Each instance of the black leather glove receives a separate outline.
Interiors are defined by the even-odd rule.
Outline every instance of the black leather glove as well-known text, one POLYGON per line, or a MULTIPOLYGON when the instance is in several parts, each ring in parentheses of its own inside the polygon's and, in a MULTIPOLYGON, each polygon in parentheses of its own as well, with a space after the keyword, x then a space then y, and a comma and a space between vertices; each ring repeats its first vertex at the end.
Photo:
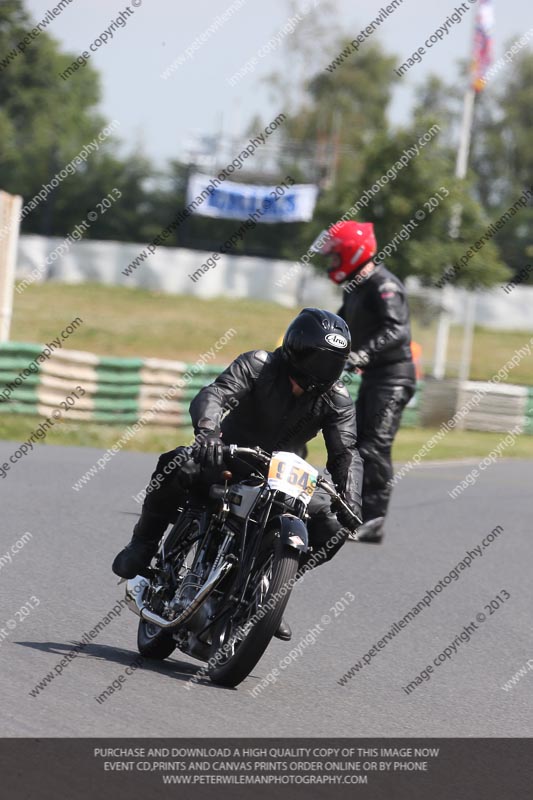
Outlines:
POLYGON ((355 531, 362 523, 361 509, 359 507, 355 508, 347 508, 338 502, 333 502, 331 505, 332 510, 336 513, 337 518, 341 526, 351 531, 355 531))
POLYGON ((347 360, 346 369, 347 372, 353 372, 359 369, 363 369, 367 365, 369 361, 369 355, 364 351, 352 351, 349 355, 347 360))
POLYGON ((195 461, 205 468, 221 467, 223 461, 223 442, 220 437, 220 429, 204 429, 200 428, 196 436, 195 447, 196 445, 195 461))

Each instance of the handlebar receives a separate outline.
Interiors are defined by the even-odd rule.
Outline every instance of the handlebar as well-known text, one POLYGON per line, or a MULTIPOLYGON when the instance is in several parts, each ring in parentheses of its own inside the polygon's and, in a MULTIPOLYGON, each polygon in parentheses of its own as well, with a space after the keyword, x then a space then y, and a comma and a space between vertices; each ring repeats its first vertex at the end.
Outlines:
MULTIPOLYGON (((264 464, 268 464, 272 458, 271 454, 259 447, 252 448, 235 445, 223 445, 223 456, 236 457, 240 455, 247 455, 255 457, 264 464)), ((356 519, 361 525, 362 520, 355 514, 338 492, 333 484, 319 474, 317 481, 317 487, 323 490, 334 500, 356 519)))
POLYGON ((345 501, 343 497, 339 494, 334 486, 322 476, 319 476, 317 480, 317 487, 322 489, 330 496, 334 499, 336 503, 344 509, 360 524, 362 524, 361 518, 356 514, 353 511, 345 501))
POLYGON ((223 457, 227 456, 232 457, 237 457, 240 455, 250 455, 254 456, 259 460, 266 464, 270 462, 272 455, 258 447, 253 448, 247 447, 243 447, 231 444, 233 445, 224 445, 222 449, 223 457))

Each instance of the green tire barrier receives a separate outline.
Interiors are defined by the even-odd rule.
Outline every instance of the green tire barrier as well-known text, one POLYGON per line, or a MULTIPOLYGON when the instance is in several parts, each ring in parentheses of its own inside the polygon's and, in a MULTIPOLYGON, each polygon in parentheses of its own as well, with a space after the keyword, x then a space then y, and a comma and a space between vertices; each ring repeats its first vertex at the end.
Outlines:
POLYGON ((533 434, 533 387, 528 387, 528 392, 526 400, 525 419, 524 432, 528 434, 533 434))
MULTIPOLYGON (((44 345, 10 342, 0 345, 0 413, 37 415, 48 418, 70 394, 75 401, 68 411, 63 411, 62 418, 68 420, 130 425, 142 419, 147 424, 166 425, 190 429, 189 404, 199 390, 214 379, 224 367, 217 365, 155 359, 100 357, 84 351, 56 349, 44 360, 36 361, 43 353, 44 345), (79 385, 86 392, 81 398, 74 395, 79 385)), ((490 388, 478 408, 469 415, 465 427, 474 430, 507 430, 515 424, 522 424, 524 433, 533 434, 533 387, 505 385, 490 388)), ((404 411, 402 418, 402 427, 416 427, 422 424, 421 406, 424 396, 432 407, 438 406, 440 383, 419 381, 415 394, 404 411)), ((459 399, 453 394, 451 413, 479 387, 487 388, 488 384, 467 381, 460 386, 459 399)), ((345 376, 345 384, 352 398, 356 399, 360 384, 360 375, 345 376)))
POLYGON ((55 349, 43 360, 44 345, 10 342, 0 345, 0 413, 32 414, 48 418, 55 409, 61 409, 63 420, 98 422, 129 425, 142 419, 149 424, 171 425, 181 427, 190 426, 189 404, 198 391, 217 376, 223 367, 157 359, 101 357, 82 351, 55 349), (66 412, 61 404, 69 395, 76 401, 66 412), (81 396, 79 386, 86 392, 81 396))

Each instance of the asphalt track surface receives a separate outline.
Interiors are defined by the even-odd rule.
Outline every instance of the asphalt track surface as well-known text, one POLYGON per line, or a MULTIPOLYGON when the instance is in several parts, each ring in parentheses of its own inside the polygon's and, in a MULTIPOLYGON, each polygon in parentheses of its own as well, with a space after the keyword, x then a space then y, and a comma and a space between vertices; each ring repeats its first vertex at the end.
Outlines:
MULTIPOLYGON (((139 510, 131 496, 143 488, 156 460, 149 454, 120 453, 78 493, 70 487, 101 455, 94 449, 38 446, 0 481, 2 504, 0 556, 27 530, 33 535, 8 563, 0 562, 0 596, 1 728, 3 736, 468 736, 532 736, 532 670, 507 692, 500 688, 533 656, 532 623, 533 597, 532 462, 503 460, 483 472, 477 483, 453 501, 447 494, 472 468, 475 462, 419 466, 397 485, 384 546, 347 544, 333 561, 312 572, 293 592, 287 616, 294 630, 292 643, 274 640, 252 675, 236 689, 222 689, 206 681, 184 688, 201 663, 176 652, 164 663, 139 667, 103 704, 95 700, 135 660, 137 619, 127 608, 107 625, 35 698, 29 693, 124 594, 109 566, 116 551, 127 541, 139 510), (499 524, 504 531, 423 610, 342 687, 337 681, 358 660, 471 550, 499 524), (481 612, 487 616, 471 639, 408 696, 403 689, 481 612), (282 670, 279 663, 319 623, 322 627, 313 644, 300 646, 300 655, 282 670), (254 698, 249 692, 275 667, 280 678, 254 698), (350 591, 356 598, 336 617, 331 607, 350 591), (504 591, 510 595, 493 614, 483 607, 504 591), (41 602, 24 617, 19 611, 33 596, 41 602), (17 623, 13 630, 6 628, 9 619, 17 623)), ((0 442, 0 463, 8 458, 17 445, 0 442)))

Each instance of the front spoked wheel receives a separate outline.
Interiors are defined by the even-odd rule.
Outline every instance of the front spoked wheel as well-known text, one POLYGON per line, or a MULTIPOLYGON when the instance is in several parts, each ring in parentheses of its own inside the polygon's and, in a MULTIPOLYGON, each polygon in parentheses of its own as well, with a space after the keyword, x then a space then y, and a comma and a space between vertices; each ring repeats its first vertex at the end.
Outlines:
POLYGON ((274 535, 270 546, 261 562, 260 568, 256 570, 250 585, 249 602, 239 616, 221 623, 214 631, 212 652, 208 674, 212 681, 220 685, 235 687, 247 677, 261 658, 278 627, 287 604, 298 568, 299 553, 292 548, 282 545, 278 535, 274 535))

